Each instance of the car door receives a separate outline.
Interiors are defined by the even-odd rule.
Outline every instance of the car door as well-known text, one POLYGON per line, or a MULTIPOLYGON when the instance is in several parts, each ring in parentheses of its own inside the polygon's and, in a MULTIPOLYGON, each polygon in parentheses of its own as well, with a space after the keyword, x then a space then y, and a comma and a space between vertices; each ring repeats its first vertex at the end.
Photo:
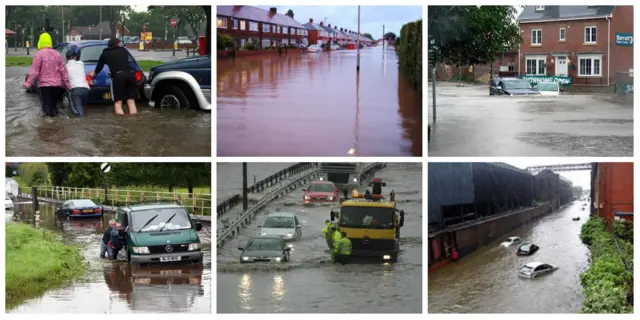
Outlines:
POLYGON ((60 209, 59 213, 70 213, 69 207, 70 209, 70 202, 72 201, 67 201, 65 202, 64 202, 60 209))

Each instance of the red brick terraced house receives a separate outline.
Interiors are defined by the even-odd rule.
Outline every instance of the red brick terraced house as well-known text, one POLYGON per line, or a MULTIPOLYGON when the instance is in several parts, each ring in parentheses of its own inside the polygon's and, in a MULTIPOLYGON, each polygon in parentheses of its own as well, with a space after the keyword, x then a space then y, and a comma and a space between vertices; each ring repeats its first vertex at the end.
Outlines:
POLYGON ((591 86, 610 86, 616 83, 616 79, 628 78, 633 71, 633 6, 526 6, 517 19, 523 42, 520 46, 518 54, 518 74, 523 75, 537 75, 571 77, 574 85, 591 86))
POLYGON ((242 48, 247 42, 251 41, 257 44, 260 49, 277 46, 291 44, 306 44, 307 40, 307 29, 301 24, 292 18, 286 15, 277 13, 277 8, 272 8, 265 10, 257 7, 237 5, 235 6, 217 6, 217 31, 232 37, 236 43, 237 47, 242 48))
POLYGON ((312 18, 310 18, 308 23, 305 23, 304 26, 308 31, 309 45, 321 45, 329 41, 330 39, 329 33, 323 28, 323 22, 320 22, 320 24, 315 24, 312 18))

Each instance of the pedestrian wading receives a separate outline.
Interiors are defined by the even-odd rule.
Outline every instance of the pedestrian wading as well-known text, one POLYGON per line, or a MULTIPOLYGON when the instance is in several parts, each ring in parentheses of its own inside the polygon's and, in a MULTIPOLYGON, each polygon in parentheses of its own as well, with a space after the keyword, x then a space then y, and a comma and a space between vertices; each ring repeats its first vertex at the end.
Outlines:
POLYGON ((403 25, 400 32, 399 45, 397 43, 400 70, 413 88, 417 90, 420 96, 422 96, 422 19, 403 25))
POLYGON ((86 270, 86 266, 79 248, 65 244, 58 240, 55 234, 37 229, 25 224, 14 223, 6 225, 6 295, 5 301, 7 310, 17 306, 24 300, 37 297, 46 291, 60 286, 69 281, 84 274, 86 270))

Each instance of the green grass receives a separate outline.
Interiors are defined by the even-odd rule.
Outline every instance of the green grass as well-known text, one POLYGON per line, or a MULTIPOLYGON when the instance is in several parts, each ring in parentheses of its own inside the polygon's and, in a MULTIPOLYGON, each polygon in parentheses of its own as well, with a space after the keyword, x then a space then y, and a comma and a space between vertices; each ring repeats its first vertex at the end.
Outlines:
POLYGON ((25 224, 6 224, 6 295, 5 299, 7 310, 16 306, 26 299, 37 297, 50 289, 58 287, 85 273, 87 267, 84 262, 82 255, 77 247, 66 245, 56 239, 56 234, 41 231, 25 224))
MULTIPOLYGON (((6 67, 25 66, 31 66, 33 57, 13 56, 6 56, 6 67)), ((153 67, 164 63, 165 62, 154 60, 137 60, 139 64, 143 71, 149 71, 153 67)))

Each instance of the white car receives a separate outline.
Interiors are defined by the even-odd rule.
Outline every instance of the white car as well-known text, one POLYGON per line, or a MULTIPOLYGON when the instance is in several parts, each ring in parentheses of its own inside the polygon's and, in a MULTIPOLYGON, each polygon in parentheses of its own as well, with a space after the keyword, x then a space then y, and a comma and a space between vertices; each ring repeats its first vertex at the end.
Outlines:
POLYGON ((506 247, 508 247, 515 244, 521 243, 523 241, 518 237, 509 237, 507 240, 501 243, 501 246, 506 247))
POLYGON ((295 240, 299 240, 302 236, 301 225, 296 215, 288 212, 278 212, 269 214, 262 225, 257 226, 261 228, 260 232, 260 236, 277 236, 286 241, 295 240))
POLYGON ((13 210, 14 208, 14 204, 9 194, 6 194, 5 197, 5 210, 13 210))
POLYGON ((330 48, 332 50, 341 50, 340 46, 338 45, 331 45, 330 48))
POLYGON ((530 262, 521 266, 520 270, 518 272, 518 276, 525 278, 532 279, 537 277, 543 275, 556 271, 559 268, 554 266, 540 262, 530 262))
POLYGON ((545 96, 559 96, 560 92, 564 91, 564 90, 560 84, 556 82, 539 82, 535 87, 535 89, 539 91, 540 95, 545 96))
POLYGON ((192 44, 192 42, 188 37, 184 37, 184 36, 182 37, 178 37, 175 41, 175 43, 180 44, 192 44))
POLYGON ((316 45, 311 45, 307 47, 307 51, 310 52, 321 52, 322 50, 320 46, 316 45))

